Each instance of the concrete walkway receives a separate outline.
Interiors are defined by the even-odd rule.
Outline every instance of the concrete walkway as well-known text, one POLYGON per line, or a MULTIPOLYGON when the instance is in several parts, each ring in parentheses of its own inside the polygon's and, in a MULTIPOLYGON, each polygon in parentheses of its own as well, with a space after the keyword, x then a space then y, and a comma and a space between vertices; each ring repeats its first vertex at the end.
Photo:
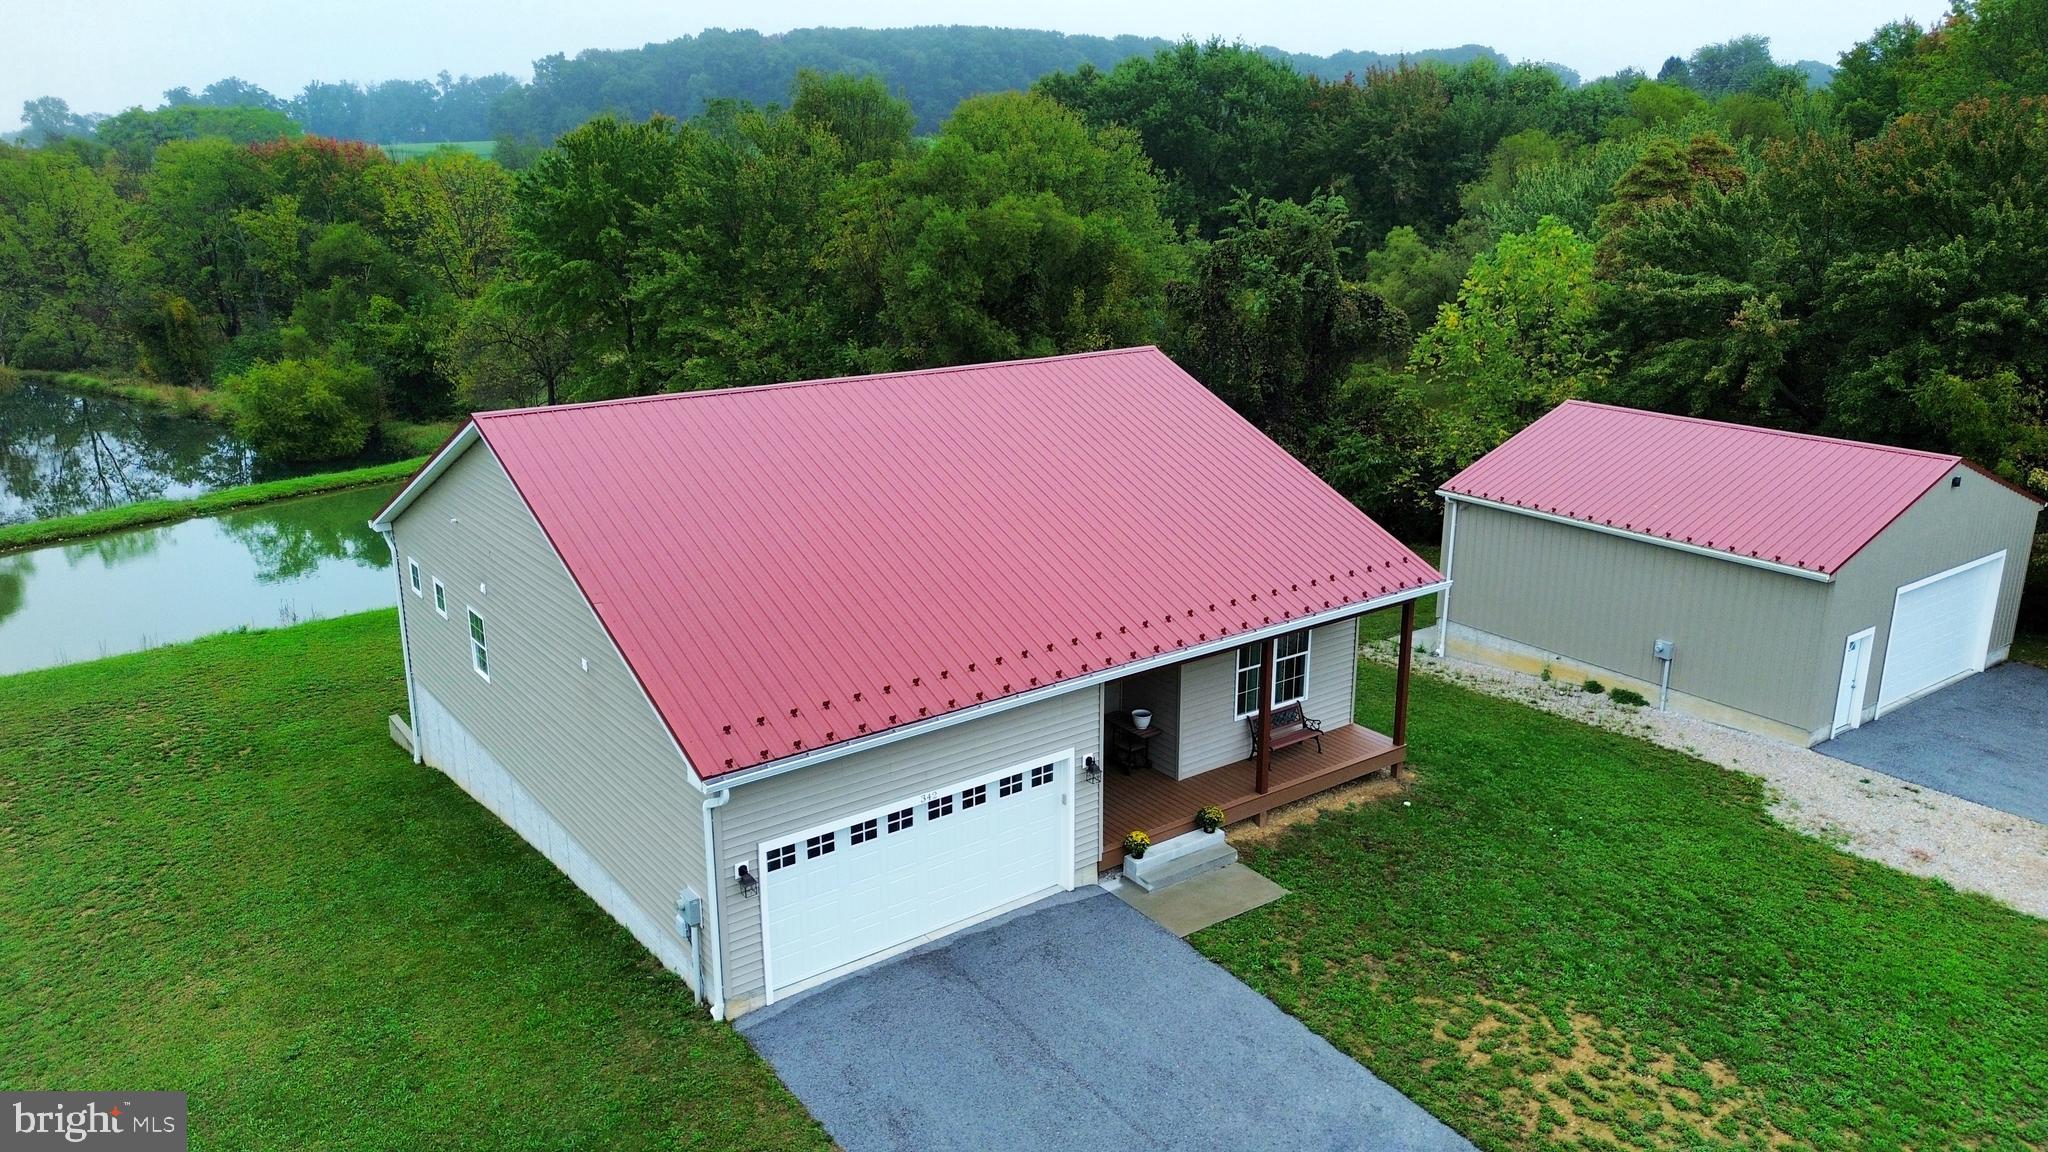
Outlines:
POLYGON ((2048 825, 2048 669, 2009 662, 1959 682, 1815 747, 1819 753, 2048 825))
POLYGON ((1473 1146, 1294 1019, 1121 900, 1092 887, 1085 897, 1058 897, 740 1019, 737 1026, 847 1152, 1002 1149, 1006 1152, 1086 1152, 1130 1149, 1472 1151, 1473 1146))

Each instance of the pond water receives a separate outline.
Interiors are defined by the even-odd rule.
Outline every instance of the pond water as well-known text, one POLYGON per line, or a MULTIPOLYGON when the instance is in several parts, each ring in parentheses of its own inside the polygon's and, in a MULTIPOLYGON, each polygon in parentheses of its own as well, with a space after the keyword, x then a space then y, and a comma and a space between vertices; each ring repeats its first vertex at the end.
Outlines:
MULTIPOLYGON (((31 379, 0 376, 0 524, 27 522, 155 499, 191 497, 221 488, 308 471, 266 460, 218 423, 121 401, 87 395, 31 379)), ((317 466, 318 470, 351 466, 337 463, 317 466)))
POLYGON ((398 489, 391 485, 304 498, 0 557, 0 675, 98 658, 240 628, 270 627, 394 605, 397 594, 389 550, 366 523, 398 489))

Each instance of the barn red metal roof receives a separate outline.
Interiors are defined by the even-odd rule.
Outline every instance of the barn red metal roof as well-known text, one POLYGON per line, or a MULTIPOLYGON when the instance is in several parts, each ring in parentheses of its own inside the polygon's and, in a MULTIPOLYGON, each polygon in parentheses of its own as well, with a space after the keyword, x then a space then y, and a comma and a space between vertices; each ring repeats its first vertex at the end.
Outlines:
POLYGON ((1960 457, 1598 404, 1573 400, 1552 410, 1447 482, 1445 491, 1830 576, 1961 462, 1960 457))
POLYGON ((1154 348, 485 414, 476 423, 701 776, 713 777, 1283 622, 1439 582, 1434 570, 1154 348))

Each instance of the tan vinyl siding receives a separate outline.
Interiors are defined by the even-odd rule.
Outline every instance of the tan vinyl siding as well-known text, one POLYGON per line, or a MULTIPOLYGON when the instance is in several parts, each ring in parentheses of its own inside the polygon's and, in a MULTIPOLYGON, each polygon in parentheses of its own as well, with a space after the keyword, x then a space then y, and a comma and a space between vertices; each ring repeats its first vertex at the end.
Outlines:
MULTIPOLYGON (((478 442, 401 514, 393 529, 399 556, 420 562, 425 598, 401 593, 414 677, 664 932, 672 933, 673 904, 684 885, 704 893, 701 800, 671 737, 488 446, 478 442), (466 608, 472 606, 483 616, 487 634, 490 680, 473 671, 466 608), (447 588, 448 618, 433 610, 431 581, 439 577, 447 588)), ((422 750, 431 764, 436 751, 429 741, 422 750)))
MULTIPOLYGON (((1236 654, 1234 649, 1179 666, 1181 675, 1177 778, 1183 779, 1251 756, 1249 725, 1236 715, 1236 654)), ((1309 679, 1303 704, 1305 714, 1331 730, 1351 722, 1355 687, 1357 620, 1351 619, 1315 628, 1311 639, 1309 679)))
POLYGON ((761 843, 985 772, 991 772, 1071 750, 1074 756, 1075 871, 1091 876, 1101 848, 1100 784, 1087 781, 1081 766, 1087 756, 1099 756, 1102 691, 1093 686, 980 719, 736 787, 729 803, 716 811, 725 995, 729 1001, 753 1001, 764 995, 759 901, 744 898, 732 878, 737 863, 752 861, 761 843))
POLYGON ((1843 650, 1850 636, 1867 628, 1877 629, 1863 706, 1867 715, 1878 699, 1897 588, 2004 549, 2007 556, 1989 646, 1994 655, 2011 645, 2038 511, 2028 499, 1960 466, 1906 510, 1897 520, 1840 569, 1820 642, 1825 655, 1819 687, 1824 711, 1810 728, 1831 724, 1843 650), (1963 479, 1960 487, 1950 484, 1955 476, 1963 479))
POLYGON ((1805 730, 1813 729, 1819 701, 1820 641, 1830 588, 1826 583, 1461 501, 1457 514, 1450 611, 1455 623, 1653 684, 1661 675, 1652 644, 1661 637, 1676 642, 1671 688, 1805 730))

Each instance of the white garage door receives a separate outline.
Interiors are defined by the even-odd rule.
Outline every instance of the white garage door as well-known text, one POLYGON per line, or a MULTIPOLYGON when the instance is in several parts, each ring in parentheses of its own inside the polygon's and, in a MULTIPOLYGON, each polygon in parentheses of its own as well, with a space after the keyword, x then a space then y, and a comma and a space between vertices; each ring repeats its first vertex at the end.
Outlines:
POLYGON ((1072 882, 1071 754, 1065 753, 900 800, 829 825, 760 844, 765 961, 769 998, 799 982, 972 919, 1001 906, 1072 882))
POLYGON ((1900 588, 1896 595, 1894 613, 1888 638, 1878 705, 1879 714, 1959 675, 1984 669, 1994 613, 2002 575, 2004 552, 2000 552, 1900 588))

